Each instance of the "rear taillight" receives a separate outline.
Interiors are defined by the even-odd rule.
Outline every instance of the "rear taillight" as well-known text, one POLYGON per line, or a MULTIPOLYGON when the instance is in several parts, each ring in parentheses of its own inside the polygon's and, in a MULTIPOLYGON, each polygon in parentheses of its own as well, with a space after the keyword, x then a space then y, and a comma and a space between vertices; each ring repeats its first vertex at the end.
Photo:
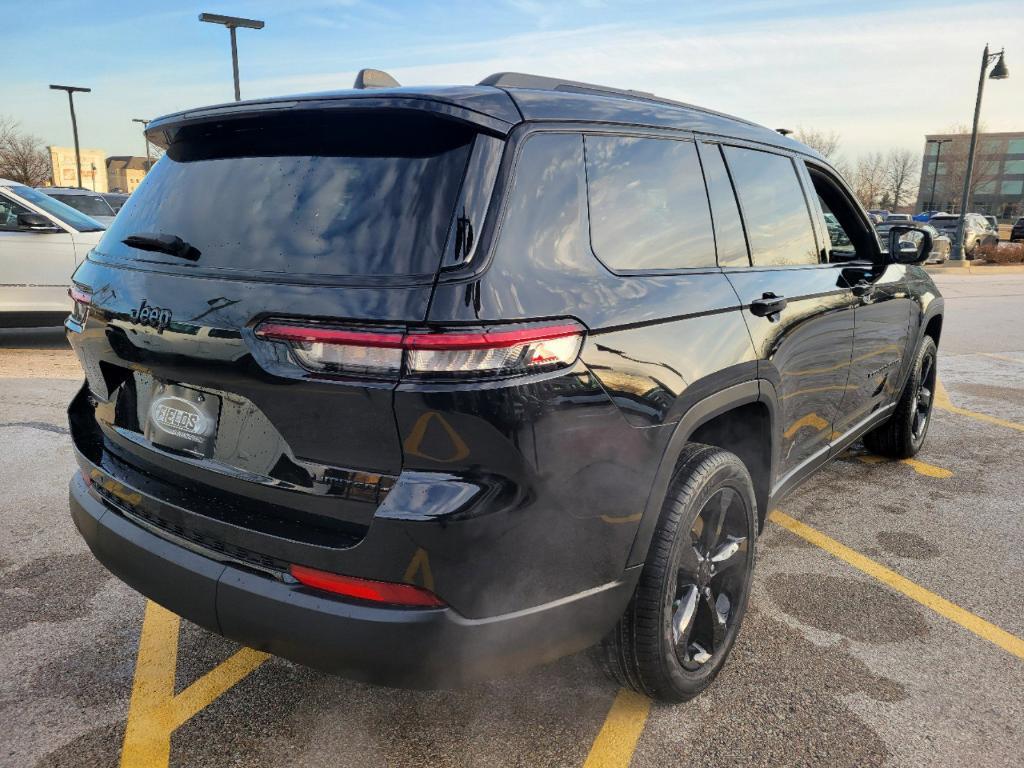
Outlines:
POLYGON ((255 333, 257 337, 289 344, 296 359, 304 368, 319 372, 358 374, 391 377, 397 377, 401 371, 403 351, 403 334, 343 329, 315 326, 303 326, 274 322, 264 322, 256 328, 255 333))
POLYGON ((71 315, 73 320, 82 325, 86 320, 91 303, 92 297, 91 293, 76 285, 72 285, 68 290, 68 294, 73 302, 71 315))
POLYGON ((289 573, 301 584, 338 595, 381 604, 410 607, 444 607, 445 603, 430 591, 413 585, 372 580, 336 574, 298 565, 290 565, 289 573))
POLYGON ((573 364, 578 356, 585 331, 579 323, 563 321, 505 327, 416 330, 405 332, 384 332, 270 321, 259 325, 255 331, 256 337, 289 344, 295 358, 302 367, 318 372, 375 375, 396 378, 400 375, 429 378, 462 378, 478 376, 504 376, 553 370, 573 364))

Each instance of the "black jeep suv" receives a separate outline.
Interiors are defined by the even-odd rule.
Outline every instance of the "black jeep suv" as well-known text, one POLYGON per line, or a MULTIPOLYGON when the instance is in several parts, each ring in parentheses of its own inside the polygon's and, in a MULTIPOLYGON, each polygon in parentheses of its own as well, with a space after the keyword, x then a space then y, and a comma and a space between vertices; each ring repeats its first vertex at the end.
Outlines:
POLYGON ((241 643, 351 677, 401 686, 448 686, 537 664, 601 643, 608 670, 624 684, 665 701, 689 698, 710 684, 733 645, 748 601, 756 538, 773 503, 858 438, 886 456, 909 457, 919 450, 929 427, 943 300, 919 264, 929 249, 928 235, 897 226, 886 248, 836 169, 807 147, 749 122, 636 92, 506 73, 469 87, 357 90, 238 103, 173 114, 149 123, 147 137, 167 150, 75 275, 67 332, 88 379, 68 410, 80 471, 69 488, 72 517, 94 553, 114 574, 173 612, 241 643))

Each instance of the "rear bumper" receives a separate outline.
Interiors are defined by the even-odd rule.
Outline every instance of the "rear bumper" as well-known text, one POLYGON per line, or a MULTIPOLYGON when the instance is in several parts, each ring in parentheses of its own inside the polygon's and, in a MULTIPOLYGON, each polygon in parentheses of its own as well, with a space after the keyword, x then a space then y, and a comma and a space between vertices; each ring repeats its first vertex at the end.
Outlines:
POLYGON ((368 682, 401 687, 432 688, 456 686, 530 667, 578 651, 598 641, 623 611, 639 575, 639 568, 628 569, 621 580, 536 607, 483 619, 467 619, 452 609, 403 609, 346 601, 215 559, 143 528, 93 494, 79 474, 70 485, 70 508, 77 528, 97 558, 116 576, 151 599, 191 621, 241 643, 310 666, 368 682))

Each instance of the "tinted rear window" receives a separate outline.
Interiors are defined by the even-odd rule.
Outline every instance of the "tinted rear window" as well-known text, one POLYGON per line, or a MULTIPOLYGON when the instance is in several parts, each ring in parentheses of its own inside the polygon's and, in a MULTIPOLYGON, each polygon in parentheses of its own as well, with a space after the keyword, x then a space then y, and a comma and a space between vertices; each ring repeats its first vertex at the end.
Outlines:
POLYGON ((105 255, 173 264, 187 270, 192 264, 167 255, 130 248, 121 242, 131 234, 154 233, 178 236, 201 252, 195 266, 245 272, 345 276, 432 275, 437 269, 473 138, 472 129, 435 116, 399 111, 339 114, 320 111, 230 121, 186 127, 178 132, 162 158, 124 205, 98 249, 105 255))
POLYGON ((933 217, 928 221, 933 226, 939 228, 947 228, 952 226, 956 226, 959 218, 950 216, 952 217, 933 217))

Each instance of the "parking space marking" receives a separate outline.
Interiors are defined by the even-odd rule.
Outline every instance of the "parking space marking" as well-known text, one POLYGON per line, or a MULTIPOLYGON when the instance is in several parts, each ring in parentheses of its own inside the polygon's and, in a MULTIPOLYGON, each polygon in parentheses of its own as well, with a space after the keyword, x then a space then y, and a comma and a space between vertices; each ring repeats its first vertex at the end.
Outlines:
MULTIPOLYGON (((913 468, 917 473, 922 475, 940 479, 948 479, 955 474, 950 470, 915 459, 901 459, 899 462, 913 468)), ((856 458, 863 463, 874 464, 886 463, 891 460, 883 456, 869 455, 861 455, 856 458)))
POLYGON ((1019 431, 1024 431, 1024 424, 1007 420, 955 406, 949 398, 948 394, 941 382, 937 380, 934 398, 934 407, 941 410, 969 417, 976 420, 994 424, 1019 431))
POLYGON ((139 645, 136 667, 120 764, 122 768, 165 768, 169 763, 171 733, 257 668, 268 658, 267 654, 244 647, 175 696, 174 690, 180 623, 180 617, 151 601, 147 601, 139 645))
POLYGON ((651 700, 647 697, 625 689, 620 689, 593 744, 584 764, 584 768, 626 768, 631 761, 636 745, 645 725, 651 705, 651 700))
POLYGON ((1024 359, 1016 358, 1004 355, 993 353, 981 352, 983 353, 977 353, 993 359, 1019 364, 1024 363, 1024 359))
POLYGON ((974 634, 996 645, 1024 661, 1024 641, 1008 632, 911 581, 892 570, 844 545, 822 533, 777 510, 773 510, 769 516, 770 520, 807 541, 817 546, 854 567, 886 584, 893 589, 916 601, 942 616, 960 625, 974 634))

